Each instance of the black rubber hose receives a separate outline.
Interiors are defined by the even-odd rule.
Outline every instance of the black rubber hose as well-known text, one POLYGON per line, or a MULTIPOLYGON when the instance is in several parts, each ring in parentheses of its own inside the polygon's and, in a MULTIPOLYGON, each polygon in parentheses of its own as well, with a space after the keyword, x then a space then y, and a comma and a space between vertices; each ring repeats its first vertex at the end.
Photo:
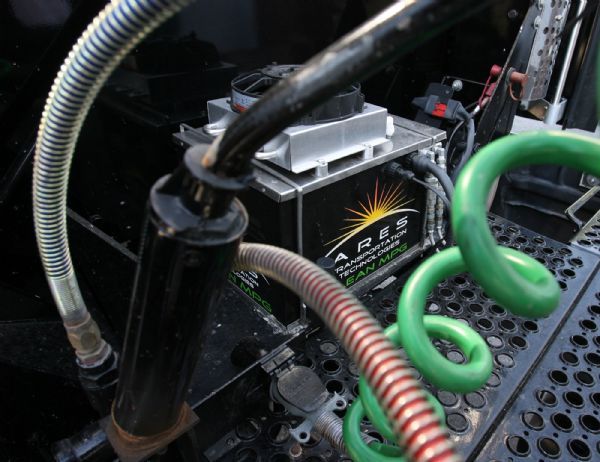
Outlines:
POLYGON ((475 127, 473 118, 472 117, 467 120, 467 141, 465 149, 460 157, 458 162, 454 168, 451 175, 452 183, 455 183, 461 171, 467 162, 470 158, 472 154, 474 146, 475 134, 475 127))
POLYGON ((443 202, 445 207, 448 214, 449 215, 451 211, 451 205, 450 201, 446 195, 442 193, 439 189, 415 177, 414 176, 411 180, 416 183, 428 190, 434 193, 443 202))
POLYGON ((293 122, 353 82, 364 80, 395 59, 445 29, 493 2, 477 0, 416 0, 418 1, 395 2, 388 8, 311 59, 298 71, 272 88, 257 102, 232 123, 221 140, 215 157, 207 162, 214 172, 221 176, 237 177, 246 174, 251 168, 251 161, 256 151, 293 122))
MULTIPOLYGON (((385 165, 382 171, 384 174, 397 179, 412 181, 433 192, 444 202, 448 213, 452 212, 450 202, 452 198, 453 190, 453 185, 451 185, 447 192, 445 189, 443 194, 439 189, 434 187, 428 183, 417 178, 415 172, 402 167, 402 165, 396 162, 392 162, 385 165)), ((433 163, 422 155, 417 162, 418 166, 417 169, 421 173, 427 173, 428 169, 424 162, 433 163)), ((445 173, 441 167, 439 170, 445 173)), ((444 181, 448 182, 445 177, 444 181)))
POLYGON ((449 201, 451 201, 454 193, 454 186, 452 181, 447 172, 424 155, 417 155, 411 158, 411 164, 412 168, 415 172, 422 173, 429 173, 437 178, 449 201))

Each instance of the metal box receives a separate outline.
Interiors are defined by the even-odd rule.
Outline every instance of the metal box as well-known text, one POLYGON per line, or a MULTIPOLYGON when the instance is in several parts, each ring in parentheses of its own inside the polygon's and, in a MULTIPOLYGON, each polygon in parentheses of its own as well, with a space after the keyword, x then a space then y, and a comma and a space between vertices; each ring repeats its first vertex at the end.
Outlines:
MULTIPOLYGON (((267 243, 290 249, 316 262, 337 277, 340 282, 354 292, 360 294, 380 283, 409 261, 422 254, 429 244, 424 237, 425 191, 417 184, 399 182, 382 174, 384 165, 403 156, 439 144, 445 137, 445 132, 398 117, 393 117, 395 132, 390 139, 372 149, 329 163, 327 174, 321 177, 314 171, 295 174, 264 161, 254 160, 255 176, 250 189, 239 196, 250 214, 250 226, 246 237, 247 241, 267 243)), ((287 330, 304 319, 304 310, 299 299, 281 286, 260 274, 236 272, 230 275, 230 281, 255 302, 264 315, 273 317, 273 325, 287 330)), ((184 147, 207 141, 204 130, 183 126, 181 132, 175 135, 176 142, 184 147)))

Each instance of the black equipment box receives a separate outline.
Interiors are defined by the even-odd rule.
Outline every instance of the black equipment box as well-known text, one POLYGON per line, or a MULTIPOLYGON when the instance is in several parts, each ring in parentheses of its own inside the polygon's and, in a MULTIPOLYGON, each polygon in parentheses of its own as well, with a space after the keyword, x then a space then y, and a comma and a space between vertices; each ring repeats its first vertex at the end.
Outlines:
MULTIPOLYGON (((341 283, 359 295, 378 284, 409 261, 421 255, 428 246, 424 233, 426 191, 418 185, 389 178, 382 172, 385 164, 417 151, 434 147, 445 138, 445 132, 394 115, 394 133, 387 142, 367 154, 363 152, 329 163, 327 173, 321 176, 312 171, 295 174, 266 161, 255 160, 255 177, 250 189, 240 196, 251 217, 250 226, 245 240, 279 246, 296 252, 314 261, 337 277, 341 283)), ((305 311, 299 299, 286 289, 263 275, 249 272, 232 272, 229 280, 255 302, 262 314, 273 318, 273 325, 282 329, 293 327, 295 322, 305 320, 305 311)), ((185 148, 194 144, 210 140, 203 130, 182 126, 182 132, 175 134, 176 143, 185 148)))

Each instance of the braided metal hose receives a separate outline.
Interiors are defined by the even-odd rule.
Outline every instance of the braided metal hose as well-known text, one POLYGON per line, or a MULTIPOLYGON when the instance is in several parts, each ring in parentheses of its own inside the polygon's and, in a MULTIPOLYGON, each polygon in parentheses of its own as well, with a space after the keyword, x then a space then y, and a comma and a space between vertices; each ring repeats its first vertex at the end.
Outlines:
POLYGON ((343 436, 343 420, 331 411, 325 411, 315 421, 313 429, 329 442, 333 448, 343 453, 346 453, 343 436))
POLYGON ((48 282, 60 314, 66 326, 88 326, 78 336, 87 340, 72 343, 80 360, 87 364, 100 360, 106 350, 106 346, 84 303, 73 268, 67 237, 66 205, 69 173, 76 142, 86 116, 101 87, 126 54, 149 33, 192 0, 113 0, 95 18, 87 28, 69 53, 54 81, 43 112, 37 139, 33 173, 33 210, 37 243, 48 282))
MULTIPOLYGON (((437 197, 436 208, 436 228, 438 235, 438 239, 444 239, 445 235, 443 228, 445 207, 443 200, 439 197, 437 197)), ((447 172, 446 159, 446 149, 441 146, 433 148, 437 158, 437 163, 441 169, 445 172, 447 172)), ((441 184, 438 183, 437 187, 442 190, 441 184)))
MULTIPOLYGON (((326 411, 319 415, 314 424, 313 429, 329 442, 332 447, 341 453, 346 453, 348 452, 344 442, 343 424, 344 424, 343 420, 334 413, 330 411, 326 411)), ((378 442, 378 440, 365 433, 361 433, 361 439, 367 444, 378 442)))
POLYGON ((331 331, 339 338, 349 355, 356 364, 385 410, 388 418, 393 424, 393 430, 397 441, 412 461, 458 461, 454 449, 433 407, 409 366, 401 357, 398 350, 386 336, 378 322, 363 305, 332 276, 306 259, 284 249, 260 244, 242 244, 234 265, 236 269, 259 272, 279 282, 297 294, 320 316, 331 331))

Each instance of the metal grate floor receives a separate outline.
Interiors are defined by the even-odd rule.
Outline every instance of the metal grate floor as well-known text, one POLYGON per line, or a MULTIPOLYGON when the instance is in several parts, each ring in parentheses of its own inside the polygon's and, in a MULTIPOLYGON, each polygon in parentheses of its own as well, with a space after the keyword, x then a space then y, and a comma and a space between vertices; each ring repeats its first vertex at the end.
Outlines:
POLYGON ((579 301, 558 334, 551 339, 551 345, 531 376, 520 391, 510 409, 499 424, 494 436, 487 444, 480 456, 480 460, 534 460, 538 461, 561 460, 600 460, 600 331, 600 272, 591 282, 589 289, 579 301))
MULTIPOLYGON (((583 460, 600 459, 600 448, 596 434, 600 431, 599 396, 600 337, 596 330, 600 322, 600 275, 593 279, 598 263, 598 257, 576 246, 566 246, 529 231, 498 217, 490 216, 490 226, 500 244, 520 249, 546 265, 555 275, 563 291, 560 307, 551 315, 543 319, 525 320, 514 317, 488 297, 468 275, 459 275, 441 283, 429 297, 427 313, 453 317, 469 324, 485 338, 493 353, 496 368, 486 386, 475 392, 463 395, 433 389, 425 383, 444 406, 451 435, 465 460, 517 460, 521 457, 539 461, 553 458, 583 460)), ((208 460, 235 461, 283 461, 290 460, 323 461, 350 460, 336 452, 324 441, 314 439, 306 445, 297 445, 289 435, 289 428, 300 423, 294 417, 286 415, 279 405, 269 403, 262 412, 249 418, 223 439, 232 450, 208 460)), ((306 350, 299 355, 299 361, 316 370, 330 392, 337 392, 351 402, 357 395, 357 371, 333 337, 324 330, 307 340, 306 350)), ((372 291, 362 298, 385 327, 396 320, 396 301, 405 281, 397 279, 382 289, 372 291)), ((461 352, 448 342, 434 341, 439 349, 451 360, 459 363, 465 360, 461 352)), ((368 422, 363 422, 364 431, 379 439, 383 439, 368 422)))
POLYGON ((600 209, 584 226, 571 241, 573 245, 578 246, 598 255, 600 255, 600 209))

